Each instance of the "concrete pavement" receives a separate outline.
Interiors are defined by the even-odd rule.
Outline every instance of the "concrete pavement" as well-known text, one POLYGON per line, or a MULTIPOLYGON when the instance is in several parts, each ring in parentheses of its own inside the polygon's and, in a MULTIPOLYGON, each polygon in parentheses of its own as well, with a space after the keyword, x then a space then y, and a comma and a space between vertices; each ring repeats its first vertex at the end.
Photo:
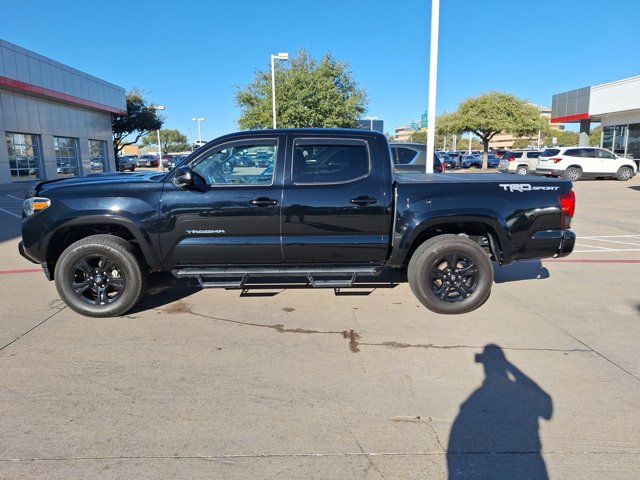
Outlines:
POLYGON ((239 291, 204 290, 159 276, 141 307, 124 318, 88 320, 70 311, 59 301, 55 288, 41 273, 1 273, 36 267, 19 258, 15 249, 17 224, 10 216, 0 217, 6 240, 0 244, 0 367, 0 478, 321 478, 392 479, 471 478, 636 479, 640 470, 640 364, 636 339, 640 338, 640 239, 640 180, 629 182, 601 181, 576 183, 578 205, 574 226, 582 252, 557 261, 529 262, 499 269, 491 298, 481 309, 466 315, 453 317, 432 314, 419 304, 405 283, 393 288, 379 288, 366 295, 334 295, 332 290, 261 290, 244 297, 239 291))

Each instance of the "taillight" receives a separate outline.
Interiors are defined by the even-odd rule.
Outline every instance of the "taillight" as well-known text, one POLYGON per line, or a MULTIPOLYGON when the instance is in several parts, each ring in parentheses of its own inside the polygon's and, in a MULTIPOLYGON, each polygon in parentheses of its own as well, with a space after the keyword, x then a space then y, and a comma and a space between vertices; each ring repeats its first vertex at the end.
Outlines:
POLYGON ((550 160, 557 164, 558 163, 563 160, 562 159, 561 157, 557 157, 555 158, 550 158, 550 160))
POLYGON ((559 196, 559 201, 561 209, 562 223, 562 228, 566 229, 570 228, 571 219, 574 215, 575 211, 575 207, 576 199, 575 194, 572 190, 559 196))
POLYGON ((513 162, 515 159, 515 157, 511 157, 507 158, 508 162, 513 162))

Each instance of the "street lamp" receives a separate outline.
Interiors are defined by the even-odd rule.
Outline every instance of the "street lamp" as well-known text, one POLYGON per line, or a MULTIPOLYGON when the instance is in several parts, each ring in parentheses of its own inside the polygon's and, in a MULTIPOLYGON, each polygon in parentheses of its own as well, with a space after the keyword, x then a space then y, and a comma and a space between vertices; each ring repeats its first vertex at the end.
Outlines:
POLYGON ((289 54, 281 52, 276 55, 271 54, 271 59, 272 99, 272 108, 273 128, 276 129, 276 100, 275 77, 275 61, 276 59, 285 61, 289 59, 289 54))
POLYGON ((433 168, 435 140, 436 91, 438 58, 439 13, 439 0, 431 0, 431 21, 430 50, 428 103, 427 124, 426 169, 426 173, 433 173, 433 168))
POLYGON ((370 120, 370 130, 373 131, 373 121, 378 119, 378 117, 374 116, 369 116, 365 117, 365 119, 370 120))
MULTIPOLYGON (((159 167, 162 168, 162 152, 161 148, 160 131, 160 127, 157 131, 158 150, 159 160, 159 167)), ((156 105, 151 107, 157 111, 164 110, 167 108, 165 106, 161 105, 156 105)))
POLYGON ((201 122, 207 120, 203 117, 196 117, 192 118, 192 121, 197 122, 198 128, 198 139, 199 147, 202 142, 201 135, 201 122))

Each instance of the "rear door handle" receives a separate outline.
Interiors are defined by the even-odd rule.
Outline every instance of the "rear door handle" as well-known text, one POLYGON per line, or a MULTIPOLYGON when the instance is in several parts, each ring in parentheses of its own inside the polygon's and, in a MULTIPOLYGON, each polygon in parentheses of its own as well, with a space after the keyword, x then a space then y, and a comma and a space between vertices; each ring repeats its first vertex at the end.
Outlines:
POLYGON ((266 197, 260 197, 250 201, 249 203, 254 206, 261 207, 273 206, 278 204, 277 200, 266 197))
POLYGON ((377 199, 367 196, 360 196, 358 197, 350 200, 351 203, 358 206, 366 206, 373 205, 377 204, 377 199))

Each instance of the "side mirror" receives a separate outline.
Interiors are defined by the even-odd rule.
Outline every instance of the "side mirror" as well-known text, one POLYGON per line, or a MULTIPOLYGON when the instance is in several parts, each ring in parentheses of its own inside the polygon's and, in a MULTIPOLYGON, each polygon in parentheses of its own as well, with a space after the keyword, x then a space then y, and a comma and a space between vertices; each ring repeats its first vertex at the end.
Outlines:
POLYGON ((188 165, 184 165, 177 168, 173 179, 173 183, 177 186, 183 188, 187 188, 192 186, 194 182, 193 181, 193 175, 191 169, 188 165))

